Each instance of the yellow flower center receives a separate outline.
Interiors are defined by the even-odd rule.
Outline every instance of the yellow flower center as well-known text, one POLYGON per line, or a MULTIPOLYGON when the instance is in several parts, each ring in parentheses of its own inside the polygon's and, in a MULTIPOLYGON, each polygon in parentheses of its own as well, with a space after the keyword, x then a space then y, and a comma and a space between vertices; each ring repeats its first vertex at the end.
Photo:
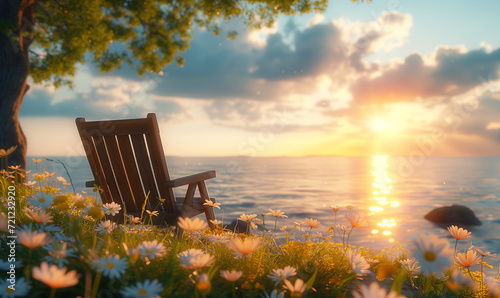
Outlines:
POLYGON ((68 197, 63 195, 58 195, 60 196, 55 197, 53 201, 54 204, 60 204, 66 202, 66 201, 68 197))
POLYGON ((211 286, 210 282, 204 282, 202 281, 197 284, 197 289, 200 291, 205 291, 210 289, 211 287, 211 286))
POLYGON ((106 268, 111 269, 115 268, 115 265, 112 263, 107 263, 106 266, 106 268))
POLYGON ((424 253, 424 259, 430 262, 432 262, 436 259, 436 255, 435 253, 431 251, 428 251, 424 253))
POLYGON ((79 202, 75 202, 74 205, 76 208, 83 209, 85 207, 85 203, 81 201, 77 201, 79 202))
POLYGON ((151 253, 153 251, 151 249, 147 249, 146 252, 147 253, 151 253))
POLYGON ((60 203, 58 204, 54 204, 53 206, 58 209, 61 210, 67 210, 69 209, 69 205, 66 203, 60 203))
POLYGON ((39 199, 40 200, 38 201, 42 203, 46 201, 43 197, 39 199))
POLYGON ((89 209, 88 214, 90 216, 94 218, 95 219, 100 219, 104 217, 104 212, 101 208, 97 207, 93 207, 89 209))
POLYGON ((146 295, 147 293, 148 292, 144 289, 139 289, 138 292, 138 294, 142 295, 146 295))

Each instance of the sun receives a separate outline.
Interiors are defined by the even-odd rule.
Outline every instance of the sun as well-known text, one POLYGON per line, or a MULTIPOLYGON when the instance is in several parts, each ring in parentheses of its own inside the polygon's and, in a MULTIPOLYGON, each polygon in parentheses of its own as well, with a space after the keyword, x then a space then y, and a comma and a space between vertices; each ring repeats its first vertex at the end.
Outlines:
POLYGON ((376 131, 382 131, 386 129, 386 123, 382 120, 378 119, 374 119, 371 124, 371 128, 376 131))

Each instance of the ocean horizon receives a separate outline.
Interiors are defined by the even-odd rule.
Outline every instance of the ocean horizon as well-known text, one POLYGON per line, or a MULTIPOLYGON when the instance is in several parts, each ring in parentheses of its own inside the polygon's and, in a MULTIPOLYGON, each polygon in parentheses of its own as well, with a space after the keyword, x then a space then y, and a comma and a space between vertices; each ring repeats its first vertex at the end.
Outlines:
MULTIPOLYGON (((500 251, 500 157, 426 157, 419 161, 382 155, 367 157, 316 156, 298 157, 190 157, 167 156, 167 162, 172 179, 210 170, 217 170, 217 177, 207 181, 209 194, 222 204, 223 213, 216 208, 216 216, 220 221, 224 215, 224 223, 228 224, 242 214, 257 214, 259 218, 271 209, 284 211, 288 218, 278 220, 278 228, 286 224, 289 232, 296 223, 304 222, 306 217, 321 221, 321 226, 312 230, 326 236, 328 227, 337 224, 348 225, 345 216, 348 205, 367 219, 367 226, 353 231, 350 237, 350 244, 378 249, 400 243, 406 248, 410 248, 413 239, 422 233, 432 233, 452 239, 447 230, 437 226, 424 219, 425 215, 436 207, 458 204, 468 206, 482 222, 481 226, 471 227, 472 237, 466 241, 495 253, 500 251), (339 206, 340 210, 335 214, 330 206, 339 206)), ((85 181, 94 180, 87 161, 83 156, 61 157, 48 157, 37 165, 30 159, 39 157, 29 156, 27 169, 34 172, 47 170, 70 181, 70 177, 77 192, 86 191, 91 194, 93 190, 85 187, 85 181), (67 167, 67 173, 62 165, 55 161, 60 161, 67 167)), ((266 230, 274 228, 274 218, 266 216, 266 230)), ((175 190, 176 195, 184 195, 185 188, 175 190)), ((336 241, 342 240, 337 231, 336 241)), ((463 242, 459 249, 466 248, 463 242)), ((72 191, 70 185, 65 191, 72 191)))

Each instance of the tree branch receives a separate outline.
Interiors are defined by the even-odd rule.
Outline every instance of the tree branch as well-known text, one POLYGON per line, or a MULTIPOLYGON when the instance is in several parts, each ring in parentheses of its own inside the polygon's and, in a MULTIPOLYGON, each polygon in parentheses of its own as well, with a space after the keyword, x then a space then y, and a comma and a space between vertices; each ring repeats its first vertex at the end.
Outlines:
MULTIPOLYGON (((64 28, 63 24, 54 19, 55 15, 53 15, 55 14, 51 11, 41 3, 38 1, 36 1, 35 4, 40 8, 48 15, 53 18, 52 21, 54 21, 54 24, 60 28, 64 28)), ((47 31, 43 28, 35 24, 35 26, 45 32, 47 31)))
POLYGON ((147 23, 139 16, 140 15, 134 13, 134 17, 135 15, 139 20, 144 28, 145 28, 147 27, 151 25, 147 23))

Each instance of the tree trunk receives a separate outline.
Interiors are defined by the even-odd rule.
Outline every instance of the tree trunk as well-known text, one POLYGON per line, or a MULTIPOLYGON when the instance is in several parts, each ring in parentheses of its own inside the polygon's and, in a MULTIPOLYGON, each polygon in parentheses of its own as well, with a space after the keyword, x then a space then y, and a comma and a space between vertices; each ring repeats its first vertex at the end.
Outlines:
POLYGON ((0 88, 1 92, 0 109, 0 149, 8 149, 14 146, 18 147, 8 157, 8 165, 19 165, 24 169, 26 166, 26 153, 27 145, 26 138, 19 124, 18 117, 19 110, 25 94, 29 88, 27 81, 29 70, 28 54, 33 26, 34 17, 33 0, 11 0, 7 1, 0 1, 0 24, 12 24, 13 30, 0 32, 0 88), (23 32, 28 33, 28 37, 22 38, 21 41, 14 41, 13 38, 20 37, 23 32))

